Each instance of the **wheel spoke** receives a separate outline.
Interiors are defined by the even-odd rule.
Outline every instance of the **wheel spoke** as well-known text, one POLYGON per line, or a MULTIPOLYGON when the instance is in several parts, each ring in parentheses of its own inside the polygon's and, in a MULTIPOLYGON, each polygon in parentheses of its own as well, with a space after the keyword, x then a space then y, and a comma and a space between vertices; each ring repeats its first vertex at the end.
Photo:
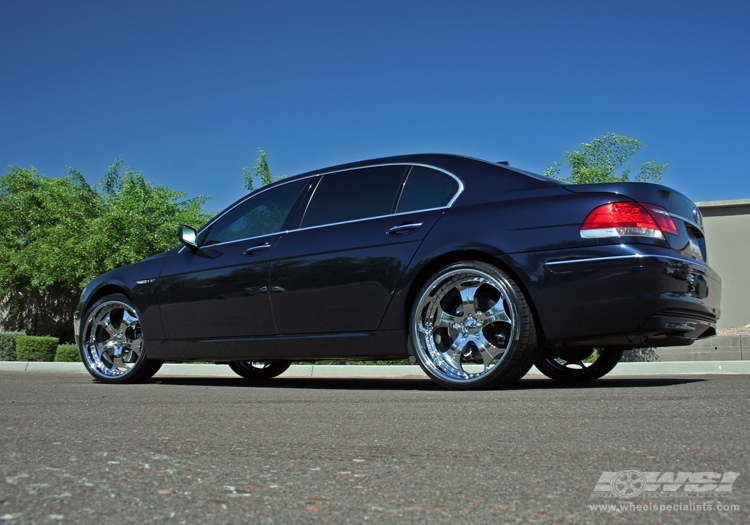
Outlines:
POLYGON ((441 354, 441 357, 446 364, 451 368, 454 374, 459 373, 460 375, 464 374, 463 368, 461 364, 461 354, 453 351, 449 350, 441 354))
POLYGON ((111 311, 107 312, 104 318, 98 321, 98 325, 102 328, 109 334, 110 338, 117 334, 118 330, 114 326, 111 319, 111 311))
POLYGON ((479 341, 477 345, 485 367, 488 368, 493 361, 502 354, 504 353, 505 349, 500 348, 493 345, 489 342, 483 334, 480 334, 478 338, 479 341))
POLYGON ((127 350, 136 354, 136 355, 140 355, 140 351, 142 343, 142 338, 139 338, 131 340, 130 341, 126 343, 127 349, 127 350))
POLYGON ((129 311, 125 310, 123 313, 123 318, 120 325, 121 331, 124 335, 125 330, 129 328, 136 330, 138 326, 139 322, 138 318, 132 315, 129 311))
POLYGON ((477 313, 475 303, 476 293, 480 285, 475 284, 475 285, 460 289, 459 291, 461 298, 461 304, 463 311, 462 319, 469 315, 472 314, 476 315, 477 313))
POLYGON ((459 334, 454 340, 450 347, 446 352, 456 356, 460 359, 460 355, 465 352, 467 344, 471 341, 472 337, 461 334, 459 334))
POLYGON ((437 316, 436 320, 435 327, 453 328, 457 320, 455 316, 444 311, 439 304, 437 307, 437 316))
POLYGON ((476 317, 486 325, 498 322, 502 322, 511 324, 512 322, 505 309, 501 300, 484 313, 479 312, 476 317))

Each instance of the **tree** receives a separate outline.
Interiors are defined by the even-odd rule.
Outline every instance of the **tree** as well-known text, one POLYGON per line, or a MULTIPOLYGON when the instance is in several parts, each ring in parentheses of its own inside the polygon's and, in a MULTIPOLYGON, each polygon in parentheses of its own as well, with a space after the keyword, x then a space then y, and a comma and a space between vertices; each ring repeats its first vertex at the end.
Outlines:
POLYGON ((174 247, 177 241, 176 232, 180 224, 200 226, 211 217, 201 209, 208 199, 202 196, 184 200, 186 193, 147 182, 144 178, 142 172, 126 167, 120 172, 122 160, 118 159, 106 172, 98 187, 105 212, 94 219, 87 235, 87 246, 96 256, 98 267, 95 275, 114 268, 135 262, 144 258, 174 247))
POLYGON ((11 167, 8 173, 0 177, 0 307, 8 316, 2 321, 6 328, 24 330, 31 334, 52 334, 68 340, 72 334, 70 316, 82 287, 95 276, 119 266, 131 263, 176 246, 176 228, 180 223, 201 224, 210 217, 201 209, 207 198, 201 197, 184 200, 184 193, 146 182, 141 173, 125 167, 122 176, 119 171, 122 161, 118 159, 106 172, 101 182, 93 188, 77 170, 69 168, 67 177, 50 178, 33 168, 11 167))
MULTIPOLYGON (((632 170, 628 162, 644 145, 640 140, 613 133, 608 133, 593 139, 592 143, 581 143, 577 150, 565 152, 567 166, 571 169, 570 175, 566 177, 560 177, 561 168, 559 163, 555 162, 544 171, 546 176, 576 184, 581 184, 607 182, 629 182, 632 170), (622 168, 621 173, 616 172, 622 168)), ((651 181, 660 183, 663 172, 670 166, 666 164, 658 164, 652 161, 641 162, 640 171, 633 178, 638 182, 651 181)))
POLYGON ((250 169, 246 166, 243 169, 244 182, 243 187, 252 192, 254 189, 253 179, 257 176, 260 180, 261 187, 272 183, 274 180, 268 165, 266 152, 262 149, 258 148, 259 156, 254 167, 250 169))
POLYGON ((10 171, 0 178, 0 296, 3 308, 10 316, 11 328, 25 330, 32 334, 38 333, 38 328, 47 325, 50 317, 56 317, 61 310, 67 310, 65 317, 69 318, 75 298, 70 289, 91 275, 92 263, 82 242, 81 230, 103 211, 98 195, 78 172, 70 169, 67 177, 54 179, 42 176, 33 168, 11 167, 10 171))

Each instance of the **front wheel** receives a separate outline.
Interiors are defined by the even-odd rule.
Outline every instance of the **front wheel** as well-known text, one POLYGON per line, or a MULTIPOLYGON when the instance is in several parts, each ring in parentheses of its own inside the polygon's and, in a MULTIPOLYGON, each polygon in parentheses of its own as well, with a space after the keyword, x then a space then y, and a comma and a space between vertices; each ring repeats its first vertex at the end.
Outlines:
POLYGON ((559 357, 541 357, 534 364, 541 373, 552 379, 565 382, 582 381, 591 381, 602 377, 608 373, 615 367, 622 357, 624 350, 605 350, 598 348, 588 348, 584 349, 571 349, 564 351, 559 357))
POLYGON ((537 337, 531 310, 522 292, 510 276, 494 266, 479 261, 466 261, 447 266, 432 276, 418 293, 411 315, 410 330, 410 345, 423 370, 434 381, 448 388, 459 389, 495 388, 509 385, 519 380, 531 367, 537 352, 537 337))
POLYGON ((142 381, 152 377, 160 368, 163 362, 147 359, 144 350, 144 344, 138 312, 130 300, 122 294, 114 294, 102 298, 86 311, 82 327, 79 348, 84 365, 93 377, 104 383, 121 383, 142 381))
POLYGON ((274 378, 287 370, 291 365, 291 361, 266 361, 262 362, 250 361, 237 361, 228 363, 229 367, 237 374, 247 379, 256 380, 262 380, 274 378))

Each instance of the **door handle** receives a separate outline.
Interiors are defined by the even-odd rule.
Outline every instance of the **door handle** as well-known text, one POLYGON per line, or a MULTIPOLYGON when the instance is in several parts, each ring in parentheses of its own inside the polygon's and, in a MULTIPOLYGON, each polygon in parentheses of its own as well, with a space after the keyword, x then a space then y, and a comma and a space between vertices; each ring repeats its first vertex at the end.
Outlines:
POLYGON ((261 254, 268 250, 272 245, 269 243, 265 243, 263 244, 257 245, 247 249, 244 254, 248 256, 253 256, 261 254))
POLYGON ((418 230, 422 225, 422 223, 409 223, 395 226, 389 229, 388 234, 389 235, 395 236, 408 234, 418 230))

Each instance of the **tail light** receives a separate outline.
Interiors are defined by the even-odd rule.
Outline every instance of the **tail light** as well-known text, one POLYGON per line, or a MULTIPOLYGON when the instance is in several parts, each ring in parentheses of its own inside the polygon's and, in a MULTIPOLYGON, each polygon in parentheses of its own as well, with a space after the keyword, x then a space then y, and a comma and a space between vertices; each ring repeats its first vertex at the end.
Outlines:
POLYGON ((600 206, 591 211, 584 221, 581 227, 581 236, 585 238, 597 238, 631 236, 642 236, 660 239, 665 239, 664 234, 679 235, 677 227, 668 211, 663 207, 647 203, 625 202, 615 202, 600 206))

